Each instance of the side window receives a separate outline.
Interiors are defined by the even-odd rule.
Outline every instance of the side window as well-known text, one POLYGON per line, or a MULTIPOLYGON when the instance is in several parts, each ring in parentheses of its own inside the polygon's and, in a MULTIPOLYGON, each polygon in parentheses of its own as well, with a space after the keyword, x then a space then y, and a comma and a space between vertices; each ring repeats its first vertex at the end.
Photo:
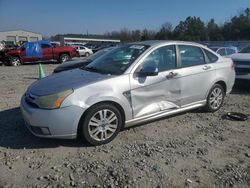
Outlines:
POLYGON ((179 45, 179 50, 181 62, 181 67, 188 67, 198 65, 205 64, 205 60, 204 55, 202 51, 199 47, 188 45, 179 45))
POLYGON ((41 48, 51 48, 51 45, 47 44, 41 44, 41 48))
POLYGON ((203 49, 206 54, 207 57, 209 61, 209 63, 213 63, 217 61, 218 59, 218 57, 216 55, 209 51, 205 49, 203 49))
POLYGON ((228 48, 225 50, 227 51, 227 55, 230 55, 236 53, 235 50, 228 48))
POLYGON ((221 56, 225 56, 226 55, 225 48, 222 48, 218 50, 217 53, 221 55, 221 56))
POLYGON ((174 45, 170 45, 168 46, 160 47, 149 54, 144 61, 142 67, 143 65, 143 67, 152 65, 157 67, 159 72, 160 72, 177 68, 176 67, 176 54, 175 47, 174 45))

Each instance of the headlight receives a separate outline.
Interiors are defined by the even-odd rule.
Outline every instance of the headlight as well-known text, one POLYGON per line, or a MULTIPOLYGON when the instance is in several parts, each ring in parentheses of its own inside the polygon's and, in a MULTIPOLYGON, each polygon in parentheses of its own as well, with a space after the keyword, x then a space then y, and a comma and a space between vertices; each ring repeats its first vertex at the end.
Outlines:
POLYGON ((62 92, 50 95, 43 96, 39 97, 35 100, 35 102, 40 108, 49 109, 55 109, 60 108, 61 105, 65 98, 71 94, 72 92, 73 94, 73 90, 71 89, 72 90, 67 90, 62 92))

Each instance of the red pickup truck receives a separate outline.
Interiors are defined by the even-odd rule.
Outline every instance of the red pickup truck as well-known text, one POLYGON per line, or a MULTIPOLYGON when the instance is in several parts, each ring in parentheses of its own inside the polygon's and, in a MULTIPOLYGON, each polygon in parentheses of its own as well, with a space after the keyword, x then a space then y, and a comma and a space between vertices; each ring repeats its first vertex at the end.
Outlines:
POLYGON ((34 62, 41 61, 56 60, 61 63, 65 62, 69 60, 74 57, 80 57, 78 52, 74 47, 64 46, 65 47, 58 46, 54 46, 48 41, 41 40, 43 41, 30 42, 26 42, 25 44, 18 48, 14 49, 6 49, 1 51, 0 54, 0 61, 2 61, 7 65, 17 66, 22 64, 24 62, 34 62))

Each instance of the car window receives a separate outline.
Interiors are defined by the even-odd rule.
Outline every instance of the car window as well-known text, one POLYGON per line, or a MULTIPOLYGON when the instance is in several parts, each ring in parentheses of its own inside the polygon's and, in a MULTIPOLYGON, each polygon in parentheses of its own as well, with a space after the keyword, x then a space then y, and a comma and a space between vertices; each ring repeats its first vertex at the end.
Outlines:
POLYGON ((222 48, 218 50, 217 53, 221 55, 221 56, 225 56, 226 54, 225 48, 222 48))
POLYGON ((41 48, 51 48, 51 45, 49 44, 41 44, 41 48))
POLYGON ((179 45, 178 47, 180 55, 181 66, 184 67, 188 67, 198 65, 205 64, 205 60, 204 55, 201 49, 201 48, 195 46, 187 45, 179 45))
POLYGON ((168 46, 160 47, 149 54, 144 61, 142 67, 144 67, 151 64, 158 68, 159 73, 160 72, 176 68, 176 54, 175 47, 174 45, 170 45, 168 46))
POLYGON ((243 48, 239 53, 250 53, 250 46, 246 46, 248 47, 243 48))
POLYGON ((226 50, 226 54, 229 55, 236 53, 235 50, 228 48, 226 50))
POLYGON ((209 63, 213 63, 217 61, 218 59, 218 57, 216 55, 205 49, 203 49, 206 54, 206 55, 208 59, 209 63))
POLYGON ((78 47, 82 50, 84 50, 84 47, 78 47))

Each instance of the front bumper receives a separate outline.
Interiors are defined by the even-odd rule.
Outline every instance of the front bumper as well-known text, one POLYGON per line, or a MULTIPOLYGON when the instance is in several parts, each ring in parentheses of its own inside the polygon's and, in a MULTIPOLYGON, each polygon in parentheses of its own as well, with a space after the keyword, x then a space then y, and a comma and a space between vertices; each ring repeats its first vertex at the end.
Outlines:
POLYGON ((25 101, 25 97, 23 96, 21 100, 21 104, 20 106, 23 117, 27 127, 33 135, 40 137, 53 138, 69 139, 73 139, 77 137, 77 134, 78 124, 82 115, 84 111, 84 109, 80 107, 76 106, 70 106, 53 110, 40 109, 32 106, 25 101))

